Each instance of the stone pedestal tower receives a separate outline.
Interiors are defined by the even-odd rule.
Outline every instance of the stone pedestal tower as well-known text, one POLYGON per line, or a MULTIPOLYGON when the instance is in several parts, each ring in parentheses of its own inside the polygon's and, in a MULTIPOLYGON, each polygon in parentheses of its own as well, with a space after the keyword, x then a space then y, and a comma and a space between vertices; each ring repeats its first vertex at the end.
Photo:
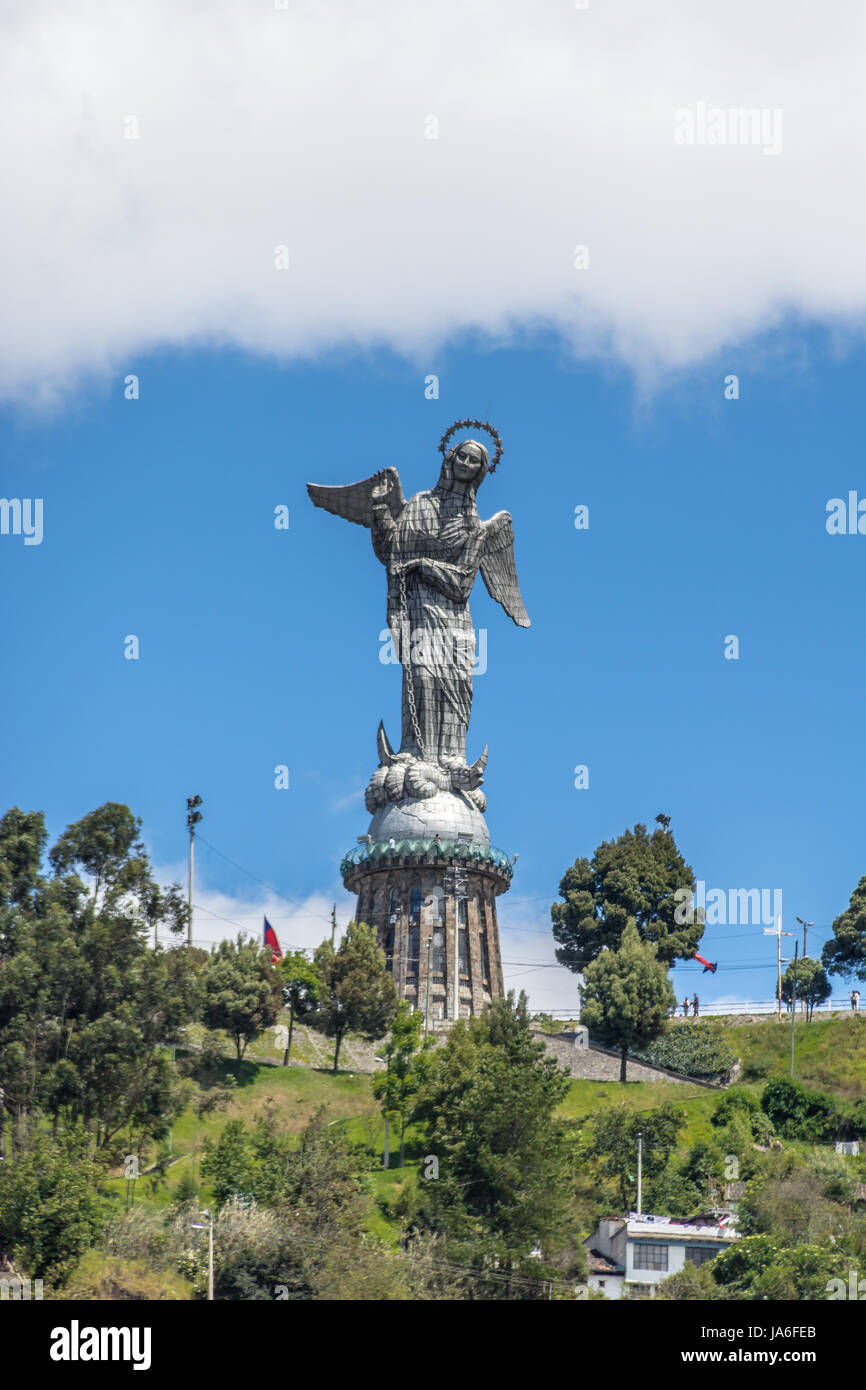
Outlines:
POLYGON ((346 857, 341 867, 345 887, 358 895, 356 919, 373 925, 400 994, 423 1012, 430 1029, 481 1012, 485 1003, 504 994, 495 898, 509 888, 513 870, 508 856, 491 846, 483 815, 451 793, 444 792, 426 800, 398 802, 376 812, 364 843, 346 857))
POLYGON ((367 786, 366 803, 372 817, 368 832, 341 865, 345 887, 358 895, 356 918, 374 927, 401 996, 423 1011, 430 1026, 446 1026, 456 1018, 480 1013, 485 1003, 504 994, 495 898, 510 887, 513 861, 492 846, 484 816, 486 801, 481 788, 488 749, 471 765, 466 762, 466 737, 471 709, 476 642, 467 600, 479 571, 490 594, 520 628, 530 626, 517 581, 511 516, 503 510, 484 522, 477 513, 476 493, 487 474, 495 471, 503 450, 498 434, 487 422, 463 419, 450 428, 439 443, 443 461, 437 486, 405 501, 397 471, 390 466, 362 482, 343 487, 307 486, 314 504, 370 530, 375 555, 386 568, 388 580, 388 627, 396 659, 402 667, 402 734, 399 752, 392 748, 381 723, 378 734, 379 765, 367 786), (486 447, 472 439, 447 449, 451 434, 467 424, 486 431, 497 443, 492 465, 486 447))

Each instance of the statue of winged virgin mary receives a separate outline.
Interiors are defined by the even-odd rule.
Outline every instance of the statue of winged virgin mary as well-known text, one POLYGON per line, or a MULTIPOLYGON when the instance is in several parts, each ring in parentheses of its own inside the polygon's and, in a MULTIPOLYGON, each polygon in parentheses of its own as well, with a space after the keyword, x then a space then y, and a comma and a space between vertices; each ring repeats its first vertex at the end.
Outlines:
POLYGON ((502 510, 485 522, 479 517, 475 496, 488 472, 494 472, 502 451, 498 434, 485 421, 459 421, 441 439, 443 461, 437 485, 405 501, 397 469, 389 467, 360 482, 341 487, 307 485, 313 504, 370 530, 374 552, 387 571, 387 623, 402 670, 402 736, 399 751, 395 753, 380 722, 378 737, 380 765, 367 790, 367 807, 372 812, 389 802, 430 797, 441 791, 455 792, 483 813, 486 801, 479 789, 487 759, 487 748, 476 762, 467 766, 466 737, 471 712, 476 643, 468 600, 479 570, 489 592, 519 627, 531 625, 518 588, 511 514, 502 510), (449 436, 466 424, 483 428, 497 441, 497 451, 492 467, 486 446, 470 438, 448 449, 449 436))

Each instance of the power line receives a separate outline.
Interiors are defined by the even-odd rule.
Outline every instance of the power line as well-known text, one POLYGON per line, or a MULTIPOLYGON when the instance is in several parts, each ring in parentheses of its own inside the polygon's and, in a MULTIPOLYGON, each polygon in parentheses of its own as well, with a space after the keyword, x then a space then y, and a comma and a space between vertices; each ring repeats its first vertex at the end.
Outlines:
MULTIPOLYGON (((242 926, 240 921, 222 916, 211 909, 195 903, 195 910, 203 912, 212 917, 238 927, 241 931, 248 932, 248 929, 242 926)), ((291 943, 284 943, 287 949, 304 951, 314 949, 291 943)), ((198 937, 198 941, 205 941, 206 939, 198 937)), ((215 942, 210 942, 207 944, 220 944, 215 942)), ((256 933, 250 933, 251 936, 255 937, 256 933)), ((293 920, 291 919, 276 919, 279 920, 293 920)))
MULTIPOLYGON (((205 845, 232 866, 252 879, 260 885, 292 905, 304 909, 306 905, 295 900, 274 887, 235 861, 211 844, 203 837, 196 833, 195 838, 205 845)), ((330 918, 306 909, 309 915, 319 918, 327 923, 330 928, 331 923, 330 918)))

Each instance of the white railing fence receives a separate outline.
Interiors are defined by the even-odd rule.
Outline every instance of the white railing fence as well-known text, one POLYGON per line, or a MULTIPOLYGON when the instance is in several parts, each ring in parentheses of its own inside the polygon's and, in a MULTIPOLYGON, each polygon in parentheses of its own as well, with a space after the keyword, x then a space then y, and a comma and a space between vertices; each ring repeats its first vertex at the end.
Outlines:
MULTIPOLYGON (((699 1016, 727 1016, 772 1015, 777 1013, 778 1005, 777 999, 757 1001, 736 1001, 717 1004, 699 1002, 699 1016)), ((852 1012, 850 997, 831 999, 819 1005, 815 1005, 813 1016, 852 1012)), ((548 1016, 560 1021, 577 1020, 579 1009, 552 1009, 543 1011, 548 1016)), ((783 1016, 791 1017, 789 1007, 783 1002, 782 1008, 783 1016)), ((799 1000, 797 1006, 797 1016, 805 1015, 802 1004, 799 1000)), ((682 1018, 681 1005, 678 1005, 676 1017, 682 1018)))

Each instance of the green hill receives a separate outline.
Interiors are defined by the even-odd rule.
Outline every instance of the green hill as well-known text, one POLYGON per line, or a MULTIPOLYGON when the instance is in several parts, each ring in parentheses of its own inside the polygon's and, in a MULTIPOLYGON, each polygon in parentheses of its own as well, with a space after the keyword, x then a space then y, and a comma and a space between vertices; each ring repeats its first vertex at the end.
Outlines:
MULTIPOLYGON (((201 1114, 189 1106, 173 1127, 171 1141, 141 1156, 141 1178, 131 1187, 119 1173, 108 1184, 119 1206, 134 1203, 164 1207, 176 1199, 184 1183, 195 1181, 199 1198, 205 1203, 212 1195, 198 1175, 204 1141, 217 1136, 229 1118, 251 1119, 269 1109, 289 1132, 300 1132, 315 1112, 323 1108, 327 1122, 345 1124, 348 1137, 358 1147, 360 1163, 367 1168, 371 1200, 369 1227, 381 1235, 389 1234, 388 1210, 406 1182, 414 1183, 418 1160, 409 1133, 406 1170, 382 1170, 378 1158, 384 1150, 384 1122, 372 1092, 372 1075, 367 1071, 340 1070, 336 1075, 316 1061, 328 1053, 328 1041, 300 1029, 298 1051, 289 1067, 279 1065, 273 1029, 258 1040, 251 1057, 237 1065, 226 1040, 225 1056, 197 1078, 205 1095, 231 1084, 230 1098, 224 1108, 201 1114)), ((866 1016, 845 1016, 795 1023, 795 1074, 797 1079, 848 1102, 866 1094, 866 1016)), ((720 1092, 689 1084, 674 1088, 663 1082, 616 1083, 573 1079, 561 1113, 574 1121, 610 1106, 624 1104, 636 1110, 652 1109, 668 1101, 684 1108, 688 1118, 681 1142, 682 1149, 713 1135, 710 1118, 720 1092)), ((790 1074, 790 1021, 771 1018, 757 1022, 713 1021, 709 1026, 719 1029, 742 1061, 740 1079, 759 1093, 768 1078, 790 1074)), ((362 1066, 370 1066, 374 1049, 357 1044, 357 1057, 362 1066)))
MULTIPOLYGON (((798 1019, 795 1025, 795 1077, 804 1084, 825 1090, 840 1099, 853 1100, 866 1094, 866 1015, 850 1014, 826 1018, 814 1018, 809 1022, 798 1019)), ((755 1082, 790 1074, 791 1027, 789 1015, 783 1014, 782 1024, 775 1017, 748 1024, 738 1024, 735 1019, 719 1023, 726 1039, 742 1060, 742 1081, 755 1082)))

